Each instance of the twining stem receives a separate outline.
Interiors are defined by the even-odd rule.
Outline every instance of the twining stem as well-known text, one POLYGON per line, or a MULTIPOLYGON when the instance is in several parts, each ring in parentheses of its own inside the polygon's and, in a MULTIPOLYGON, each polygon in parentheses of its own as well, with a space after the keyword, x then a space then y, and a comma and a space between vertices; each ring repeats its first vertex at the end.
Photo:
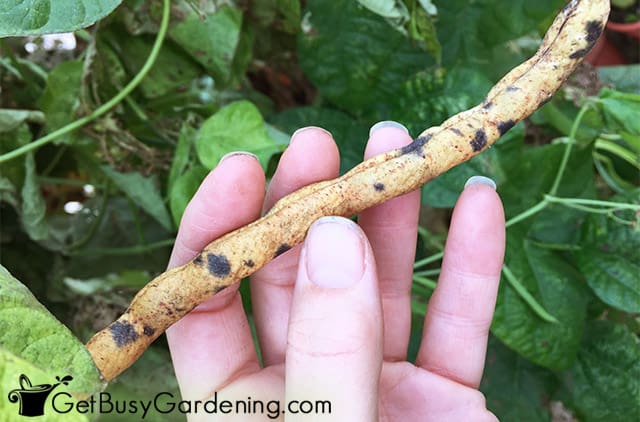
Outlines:
POLYGON ((565 172, 572 149, 572 148, 576 141, 576 135, 577 133, 583 118, 586 113, 593 105, 593 101, 587 101, 581 108, 576 118, 573 123, 569 136, 569 141, 565 150, 557 173, 553 185, 548 193, 551 195, 556 195, 559 186, 565 172))
POLYGON ((170 13, 170 0, 163 0, 163 12, 160 27, 152 49, 146 61, 141 69, 131 81, 115 96, 88 115, 80 118, 59 129, 44 136, 30 143, 2 155, 0 155, 0 163, 13 159, 43 146, 62 136, 67 134, 79 128, 105 114, 129 95, 143 80, 154 64, 158 56, 168 28, 170 13))
POLYGON ((512 287, 529 306, 541 319, 551 323, 558 323, 558 320, 544 309, 521 283, 506 264, 504 264, 502 270, 503 273, 506 279, 512 287))

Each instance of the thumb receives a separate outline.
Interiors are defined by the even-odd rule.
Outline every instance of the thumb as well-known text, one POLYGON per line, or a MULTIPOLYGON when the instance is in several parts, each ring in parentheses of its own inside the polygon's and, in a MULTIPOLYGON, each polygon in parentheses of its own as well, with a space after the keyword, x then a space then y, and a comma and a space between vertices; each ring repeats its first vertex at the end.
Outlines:
MULTIPOLYGON (((286 397, 288 403, 321 400, 331 402, 331 415, 325 413, 327 420, 355 420, 362 421, 377 420, 379 378, 382 364, 382 314, 373 252, 362 230, 350 220, 339 217, 326 217, 318 220, 311 227, 301 253, 290 318, 286 356, 286 397)), ((324 416, 317 413, 316 418, 320 419, 324 416)))

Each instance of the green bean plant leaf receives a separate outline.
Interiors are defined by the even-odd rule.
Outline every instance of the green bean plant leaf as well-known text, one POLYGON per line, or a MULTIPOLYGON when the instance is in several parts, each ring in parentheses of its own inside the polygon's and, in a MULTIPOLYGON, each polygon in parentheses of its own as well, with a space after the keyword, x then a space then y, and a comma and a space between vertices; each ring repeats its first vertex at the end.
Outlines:
MULTIPOLYGON (((640 231, 631 224, 623 224, 607 215, 595 214, 589 217, 582 231, 581 248, 575 252, 576 261, 579 268, 585 276, 586 281, 596 295, 604 302, 615 308, 632 313, 640 313, 640 231)), ((612 200, 626 200, 631 203, 640 204, 640 190, 636 189, 630 194, 613 196, 612 200)), ((629 223, 633 223, 635 219, 633 211, 620 211, 616 213, 618 217, 626 218, 629 223)))
MULTIPOLYGON (((11 373, 16 369, 10 369, 10 361, 25 362, 29 364, 21 363, 22 370, 31 365, 51 377, 69 375, 73 376, 73 381, 68 385, 71 392, 91 394, 101 390, 102 384, 99 373, 83 344, 38 301, 27 288, 10 274, 5 267, 0 266, 0 378, 3 383, 0 387, 4 393, 15 388, 18 380, 3 376, 3 367, 11 373)), ((0 409, 6 401, 1 399, 0 409)))
POLYGON ((581 421, 590 422, 625 422, 635 419, 640 413, 640 343, 638 337, 624 326, 610 321, 592 321, 586 328, 582 347, 574 364, 564 377, 564 384, 571 398, 571 405, 576 411, 581 421))
POLYGON ((0 37, 14 36, 37 35, 52 33, 68 32, 87 27, 108 15, 120 4, 122 0, 7 0, 0 3, 0 37))
POLYGON ((234 151, 246 151, 255 154, 265 169, 271 156, 277 152, 282 150, 282 146, 269 136, 262 116, 258 108, 249 101, 243 100, 228 104, 206 120, 202 125, 196 138, 196 149, 198 157, 204 166, 212 169, 226 153, 234 151))
POLYGON ((108 166, 102 166, 103 171, 114 183, 119 188, 129 197, 129 199, 139 206, 150 215, 168 231, 171 231, 173 227, 168 211, 160 194, 156 183, 152 178, 144 176, 138 172, 121 173, 108 166))

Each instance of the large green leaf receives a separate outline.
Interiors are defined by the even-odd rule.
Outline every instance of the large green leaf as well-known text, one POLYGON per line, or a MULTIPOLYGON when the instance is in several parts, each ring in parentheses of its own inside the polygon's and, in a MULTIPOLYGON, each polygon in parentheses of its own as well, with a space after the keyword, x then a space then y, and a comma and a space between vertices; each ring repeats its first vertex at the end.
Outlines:
POLYGON ((541 22, 554 13, 563 4, 563 0, 543 0, 534 2, 522 0, 510 1, 506 2, 502 0, 480 0, 471 2, 467 0, 436 0, 435 3, 438 8, 438 18, 436 26, 442 46, 444 65, 450 65, 456 63, 478 63, 490 55, 491 49, 495 46, 517 38, 538 28, 541 22))
POLYGON ((550 420, 549 409, 541 406, 548 398, 549 391, 553 390, 558 382, 556 377, 551 371, 532 364, 500 343, 495 337, 491 336, 489 341, 485 369, 479 390, 485 395, 488 409, 492 411, 501 421, 508 422, 526 421, 531 422, 546 422, 550 420))
POLYGON ((225 6, 217 10, 201 10, 199 14, 190 6, 183 12, 187 13, 179 20, 175 20, 169 30, 169 36, 179 45, 196 61, 205 67, 216 79, 220 85, 227 84, 232 76, 234 61, 241 38, 241 31, 243 16, 240 10, 229 6, 225 6))
POLYGON ((582 334, 587 302, 587 297, 580 274, 557 253, 540 247, 534 244, 523 235, 524 227, 515 227, 507 231, 507 255, 505 261, 516 277, 541 306, 557 319, 557 323, 543 321, 503 278, 499 291, 492 331, 501 341, 534 363, 553 369, 562 369, 571 365, 575 358, 582 334))
POLYGON ((640 342, 637 336, 624 326, 607 321, 594 321, 587 327, 583 344, 575 363, 565 377, 565 385, 573 399, 573 405, 579 413, 579 420, 586 422, 624 422, 637 420, 640 415, 640 342))
POLYGON ((68 32, 89 26, 111 13, 123 0, 3 0, 0 4, 0 37, 34 35, 53 33, 68 32))
MULTIPOLYGON (((631 225, 626 225, 605 215, 591 215, 584 226, 581 241, 581 248, 575 252, 576 261, 588 284, 599 298, 604 302, 616 308, 629 312, 640 312, 640 231, 631 225)), ((614 196, 611 201, 640 204, 640 189, 632 193, 614 196)), ((632 223, 635 219, 633 210, 622 213, 618 212, 618 217, 623 217, 632 223)))
POLYGON ((358 115, 362 114, 378 120, 388 119, 392 111, 391 102, 398 94, 399 87, 416 72, 433 64, 433 60, 427 53, 407 42, 407 38, 393 29, 380 17, 350 0, 314 0, 307 2, 306 17, 299 40, 298 49, 300 63, 305 73, 327 99, 349 113, 358 115))
POLYGON ((208 168, 214 168, 225 154, 235 151, 246 151, 257 155, 263 167, 266 167, 271 156, 283 148, 268 135, 262 116, 256 106, 247 100, 242 100, 230 104, 222 108, 204 122, 197 136, 196 143, 196 151, 201 162, 208 168))
POLYGON ((126 194, 130 199, 158 221, 166 230, 171 231, 173 227, 170 216, 165 206, 156 184, 153 178, 143 176, 139 172, 121 173, 108 166, 102 166, 104 173, 114 182, 116 186, 126 194))
MULTIPOLYGON (((100 390, 102 385, 99 373, 83 344, 62 324, 42 306, 26 287, 13 277, 4 267, 0 265, 0 374, 3 370, 13 374, 16 370, 10 367, 15 363, 19 370, 28 369, 19 359, 27 362, 52 378, 59 376, 71 375, 73 379, 69 386, 69 391, 91 394, 100 390)), ((16 387, 17 378, 11 381, 3 376, 0 388, 4 393, 16 387)))

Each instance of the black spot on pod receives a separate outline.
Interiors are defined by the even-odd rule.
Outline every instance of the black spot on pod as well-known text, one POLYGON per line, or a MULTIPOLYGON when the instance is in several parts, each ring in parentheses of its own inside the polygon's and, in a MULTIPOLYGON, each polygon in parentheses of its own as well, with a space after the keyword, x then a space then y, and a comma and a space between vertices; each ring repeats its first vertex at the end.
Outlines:
POLYGON ((498 123, 497 127, 501 137, 503 135, 507 132, 516 124, 515 123, 512 119, 498 123))
POLYGON ((207 256, 207 266, 208 270, 211 274, 221 278, 223 278, 230 274, 230 264, 227 258, 223 255, 219 254, 209 253, 207 256))
POLYGON ((143 334, 147 336, 153 336, 154 332, 155 334, 155 329, 149 326, 145 325, 143 328, 143 334))
POLYGON ((117 346, 121 348, 125 346, 130 343, 134 342, 138 339, 138 335, 133 325, 128 322, 115 321, 109 328, 113 339, 117 346))
POLYGON ((478 129, 475 134, 474 138, 470 143, 471 146, 474 152, 477 152, 481 150, 486 146, 487 140, 486 134, 484 130, 482 129, 478 129))
POLYGON ((244 260, 243 263, 246 267, 253 268, 255 264, 253 260, 249 259, 250 260, 244 260))
POLYGON ((198 265, 202 265, 203 263, 203 261, 202 254, 200 254, 194 258, 193 262, 198 265))
POLYGON ((282 243, 278 248, 274 256, 274 258, 288 251, 292 247, 288 244, 286 243, 282 243))
POLYGON ((482 108, 486 110, 491 108, 493 107, 493 103, 489 101, 483 104, 482 108))
POLYGON ((463 136, 462 132, 458 129, 454 127, 450 127, 452 128, 449 128, 449 130, 456 134, 458 136, 463 136))
POLYGON ((380 183, 381 182, 377 182, 373 184, 374 189, 377 191, 384 191, 385 189, 385 188, 384 184, 380 183))
POLYGON ((603 24, 599 21, 589 21, 585 26, 586 37, 587 45, 586 47, 576 51, 569 56, 572 59, 579 59, 587 55, 595 44, 599 38, 603 30, 603 24))
POLYGON ((423 151, 423 146, 430 140, 431 136, 430 134, 425 136, 421 136, 415 139, 412 143, 401 148, 401 155, 410 154, 414 154, 424 158, 423 151))
POLYGON ((598 21, 588 21, 585 28, 587 33, 587 42, 592 46, 599 38, 603 30, 602 22, 598 21))
POLYGON ((512 92, 519 91, 520 89, 519 87, 512 85, 510 85, 506 87, 506 91, 508 92, 512 92))

